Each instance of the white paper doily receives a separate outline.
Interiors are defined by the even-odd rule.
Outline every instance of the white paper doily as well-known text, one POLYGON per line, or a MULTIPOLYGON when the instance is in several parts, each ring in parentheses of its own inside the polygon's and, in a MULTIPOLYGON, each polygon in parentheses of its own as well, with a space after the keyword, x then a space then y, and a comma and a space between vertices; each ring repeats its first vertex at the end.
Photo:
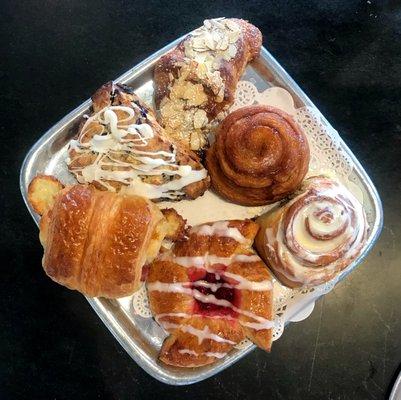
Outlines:
MULTIPOLYGON (((352 175, 352 162, 350 158, 341 146, 338 133, 330 126, 318 110, 310 107, 295 108, 294 101, 290 93, 285 89, 278 87, 271 87, 259 92, 255 84, 247 80, 241 80, 237 87, 235 102, 229 111, 233 111, 241 107, 256 104, 270 105, 281 109, 290 114, 301 127, 307 136, 311 154, 311 158, 308 176, 323 173, 329 173, 336 176, 363 204, 363 194, 353 180, 352 175)), ((303 320, 309 316, 313 310, 316 299, 332 290, 339 278, 335 278, 331 281, 319 286, 307 289, 291 289, 281 285, 278 281, 274 281, 274 301, 275 327, 273 331, 273 340, 277 340, 283 332, 285 324, 289 322, 297 322, 303 320)), ((192 201, 169 202, 161 203, 161 207, 173 207, 192 225, 199 224, 216 220, 250 218, 262 214, 275 205, 271 205, 259 207, 244 207, 226 202, 209 190, 204 196, 192 201), (196 213, 192 212, 196 208, 196 213)), ((132 296, 132 312, 143 318, 152 318, 145 285, 132 296)), ((247 348, 251 343, 248 339, 236 345, 237 348, 247 348)), ((367 208, 367 216, 370 223, 369 212, 367 208)))

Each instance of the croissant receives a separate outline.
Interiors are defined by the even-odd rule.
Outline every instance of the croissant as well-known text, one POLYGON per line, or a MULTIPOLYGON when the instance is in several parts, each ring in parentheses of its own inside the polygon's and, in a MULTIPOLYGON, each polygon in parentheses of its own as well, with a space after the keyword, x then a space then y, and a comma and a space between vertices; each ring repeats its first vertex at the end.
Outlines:
POLYGON ((64 188, 55 195, 48 198, 49 203, 46 207, 39 200, 44 196, 39 192, 46 184, 46 178, 39 176, 30 186, 30 196, 36 209, 44 210, 40 225, 40 240, 44 249, 42 264, 47 275, 55 281, 71 289, 75 289, 88 296, 114 298, 130 295, 139 287, 143 265, 156 257, 163 239, 168 233, 169 227, 161 211, 150 201, 134 195, 118 194, 107 191, 99 191, 92 186, 77 185, 64 188))
POLYGON ((156 120, 153 111, 139 99, 129 86, 109 82, 101 87, 92 97, 93 113, 80 128, 77 139, 72 140, 69 147, 68 167, 80 183, 90 183, 102 190, 118 191, 123 187, 129 189, 131 193, 155 200, 169 199, 178 200, 184 197, 193 199, 203 194, 209 186, 209 178, 197 155, 178 142, 168 137, 156 120))
POLYGON ((210 129, 210 122, 216 118, 219 113, 227 109, 234 101, 235 90, 239 79, 248 63, 259 55, 262 42, 262 34, 256 27, 244 20, 232 18, 219 18, 204 21, 204 25, 191 33, 173 50, 161 58, 156 64, 154 74, 156 107, 160 110, 160 121, 169 136, 182 141, 194 150, 199 150, 207 146, 207 135, 210 129))
POLYGON ((272 336, 272 278, 265 265, 252 249, 252 244, 258 229, 257 224, 249 220, 243 221, 223 221, 197 226, 190 230, 186 239, 175 243, 171 250, 163 253, 151 264, 147 282, 147 287, 151 310, 157 322, 171 334, 164 342, 159 357, 165 363, 181 367, 197 367, 212 363, 225 356, 235 344, 247 337, 264 350, 270 351, 272 336))
POLYGON ((235 203, 248 206, 262 205, 275 202, 283 198, 295 190, 300 184, 308 169, 310 154, 306 137, 298 126, 288 114, 274 107, 260 105, 240 108, 227 116, 218 128, 216 142, 207 152, 206 163, 212 182, 212 186, 222 196, 235 203))
POLYGON ((257 222, 261 227, 255 241, 257 251, 280 281, 285 285, 291 287, 310 287, 324 283, 335 277, 338 273, 348 266, 359 254, 365 242, 368 226, 364 210, 359 201, 340 183, 330 178, 319 176, 306 179, 298 195, 285 205, 274 210, 258 218, 257 222))

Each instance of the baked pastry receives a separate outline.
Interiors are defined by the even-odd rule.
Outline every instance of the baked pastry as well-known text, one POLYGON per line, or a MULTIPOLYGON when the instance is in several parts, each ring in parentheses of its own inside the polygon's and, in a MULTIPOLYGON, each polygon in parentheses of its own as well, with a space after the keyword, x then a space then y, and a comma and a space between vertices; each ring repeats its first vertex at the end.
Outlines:
POLYGON ((206 163, 212 182, 213 188, 222 196, 234 203, 249 206, 254 206, 272 203, 282 199, 296 189, 300 184, 308 169, 310 154, 306 137, 290 115, 276 108, 263 105, 242 107, 228 115, 222 122, 217 130, 216 141, 207 152, 206 163))
POLYGON ((255 241, 256 247, 259 253, 276 276, 285 285, 291 287, 308 287, 318 285, 328 281, 345 268, 358 256, 365 242, 368 226, 363 208, 359 201, 341 183, 326 177, 318 176, 307 179, 302 186, 299 193, 290 202, 260 217, 257 221, 261 227, 255 241))
POLYGON ((101 87, 92 97, 93 105, 93 113, 80 128, 77 139, 70 142, 69 150, 68 167, 80 183, 91 183, 101 190, 119 191, 122 187, 128 188, 130 192, 153 200, 170 199, 178 200, 184 197, 193 199, 203 194, 209 185, 209 179, 196 154, 167 136, 155 119, 154 112, 137 97, 132 89, 127 86, 109 82, 101 87))
POLYGON ((28 201, 36 213, 43 215, 48 208, 53 206, 56 195, 62 190, 64 186, 55 177, 47 175, 43 175, 39 174, 30 183, 28 187, 28 201))
MULTIPOLYGON (((42 264, 47 275, 55 281, 71 289, 75 289, 88 296, 113 298, 131 295, 140 285, 142 266, 155 258, 159 250, 162 241, 169 231, 168 222, 155 204, 148 200, 135 195, 119 194, 107 191, 100 191, 89 185, 75 185, 61 190, 49 200, 54 204, 44 207, 45 211, 40 222, 40 240, 44 249, 42 264)), ((31 190, 30 197, 34 200, 41 198, 40 189, 43 185, 43 177, 36 177, 36 183, 30 185, 31 190)))
POLYGON ((234 102, 234 97, 237 84, 248 63, 259 55, 262 42, 262 34, 256 27, 244 20, 232 18, 219 18, 204 21, 203 26, 197 29, 187 36, 176 48, 160 58, 155 67, 154 75, 156 107, 160 110, 160 121, 169 136, 184 141, 192 150, 201 150, 207 143, 207 135, 210 129, 209 123, 234 102))
POLYGON ((162 254, 151 264, 147 284, 151 310, 157 322, 171 334, 164 342, 159 357, 165 363, 181 367, 197 367, 212 363, 226 355, 235 344, 247 337, 264 350, 270 351, 272 336, 272 280, 267 268, 251 247, 258 228, 257 224, 249 220, 242 221, 234 220, 201 225, 190 229, 186 239, 175 243, 172 249, 162 254))

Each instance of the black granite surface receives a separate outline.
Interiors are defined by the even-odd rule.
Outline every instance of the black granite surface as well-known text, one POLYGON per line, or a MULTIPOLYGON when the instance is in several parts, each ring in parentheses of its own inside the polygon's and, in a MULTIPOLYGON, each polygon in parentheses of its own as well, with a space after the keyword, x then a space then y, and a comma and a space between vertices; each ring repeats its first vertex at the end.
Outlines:
POLYGON ((0 294, 0 399, 143 399, 148 398, 235 399, 239 398, 288 399, 385 399, 401 363, 401 189, 401 1, 308 0, 299 1, 178 1, 10 0, 0 2, 1 57, 0 62, 0 126, 1 130, 0 177, 1 265, 0 294), (344 282, 317 304, 312 316, 305 321, 289 326, 269 355, 257 350, 219 375, 201 383, 186 387, 170 387, 156 381, 139 368, 117 343, 81 295, 58 286, 45 276, 41 268, 42 250, 38 240, 38 232, 22 201, 18 185, 19 168, 27 151, 42 133, 85 99, 102 83, 116 77, 162 46, 200 24, 205 17, 234 16, 248 19, 263 31, 265 45, 299 84, 337 129, 371 176, 382 197, 385 213, 385 224, 381 238, 367 259, 344 282))

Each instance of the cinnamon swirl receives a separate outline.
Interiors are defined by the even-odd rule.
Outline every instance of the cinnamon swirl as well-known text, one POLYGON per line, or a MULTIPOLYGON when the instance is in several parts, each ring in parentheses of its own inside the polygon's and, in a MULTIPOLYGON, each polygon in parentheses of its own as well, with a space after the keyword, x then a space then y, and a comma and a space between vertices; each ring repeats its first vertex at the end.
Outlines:
POLYGON ((234 203, 250 206, 264 205, 278 201, 292 192, 299 186, 307 171, 310 157, 308 144, 305 135, 294 121, 291 116, 276 108, 262 105, 241 108, 228 115, 218 128, 216 141, 207 153, 206 164, 215 190, 221 195, 234 203))
POLYGON ((258 252, 283 284, 290 287, 313 286, 321 284, 331 279, 350 264, 359 254, 365 241, 368 225, 362 205, 344 186, 336 181, 326 177, 319 176, 307 179, 303 184, 300 194, 284 206, 262 216, 256 221, 262 226, 255 241, 258 252))

